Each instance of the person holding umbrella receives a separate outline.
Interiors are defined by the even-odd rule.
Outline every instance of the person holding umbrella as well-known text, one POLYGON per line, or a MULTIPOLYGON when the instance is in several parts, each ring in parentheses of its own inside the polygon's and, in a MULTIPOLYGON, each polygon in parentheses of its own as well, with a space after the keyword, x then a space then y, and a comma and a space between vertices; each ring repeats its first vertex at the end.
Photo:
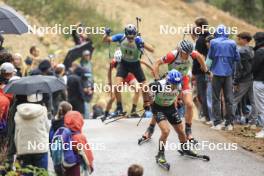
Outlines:
POLYGON ((17 151, 17 158, 23 168, 30 165, 40 168, 48 169, 48 154, 49 146, 48 148, 49 136, 49 132, 50 124, 48 118, 47 112, 47 108, 43 104, 43 94, 39 93, 35 93, 27 96, 27 102, 21 104, 17 106, 17 111, 14 118, 15 120, 15 134, 14 139, 17 151), (32 147, 35 145, 36 147, 32 147))

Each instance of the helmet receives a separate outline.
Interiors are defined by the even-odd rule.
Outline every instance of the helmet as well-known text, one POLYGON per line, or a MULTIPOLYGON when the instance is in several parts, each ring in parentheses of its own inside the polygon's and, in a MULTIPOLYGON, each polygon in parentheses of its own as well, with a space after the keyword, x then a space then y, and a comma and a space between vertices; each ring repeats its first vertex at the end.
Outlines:
POLYGON ((121 62, 122 57, 122 53, 120 49, 119 49, 115 51, 114 56, 114 57, 117 62, 121 62))
POLYGON ((182 40, 179 44, 179 46, 183 52, 190 54, 193 50, 193 46, 192 42, 191 42, 187 40, 182 40))
POLYGON ((132 24, 128 24, 125 28, 125 34, 126 36, 131 35, 135 36, 137 33, 137 31, 136 26, 132 24))
POLYGON ((168 72, 167 78, 167 82, 169 82, 171 84, 176 85, 181 84, 182 78, 182 74, 178 71, 176 69, 172 69, 172 70, 168 72))

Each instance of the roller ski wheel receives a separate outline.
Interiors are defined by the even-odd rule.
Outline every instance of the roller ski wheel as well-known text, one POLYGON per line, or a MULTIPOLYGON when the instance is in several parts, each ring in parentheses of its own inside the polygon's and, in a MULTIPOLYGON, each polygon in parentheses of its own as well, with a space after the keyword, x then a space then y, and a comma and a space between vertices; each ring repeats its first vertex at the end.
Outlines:
POLYGON ((143 143, 147 142, 152 138, 150 137, 147 138, 146 136, 142 136, 139 140, 138 138, 138 145, 142 145, 143 143))
POLYGON ((188 152, 182 150, 178 150, 178 152, 182 155, 180 156, 184 156, 195 159, 200 159, 206 161, 210 161, 210 157, 206 155, 201 155, 197 154, 192 151, 188 152))
POLYGON ((160 154, 159 154, 154 158, 156 158, 156 162, 159 166, 168 171, 170 170, 170 165, 165 159, 164 154, 163 156, 160 154))

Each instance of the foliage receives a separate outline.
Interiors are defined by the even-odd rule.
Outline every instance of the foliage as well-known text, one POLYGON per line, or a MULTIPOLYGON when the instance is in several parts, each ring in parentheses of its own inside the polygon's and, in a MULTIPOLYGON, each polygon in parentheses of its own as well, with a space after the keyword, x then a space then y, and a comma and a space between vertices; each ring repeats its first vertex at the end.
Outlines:
MULTIPOLYGON (((119 23, 115 21, 108 20, 105 16, 100 13, 93 7, 89 1, 83 1, 83 2, 71 0, 12 0, 5 0, 5 4, 6 3, 14 7, 19 10, 23 11, 24 13, 37 18, 40 21, 46 23, 51 26, 53 26, 56 24, 61 24, 62 26, 66 26, 73 25, 80 22, 85 26, 94 27, 105 27, 105 26, 113 28, 111 29, 116 29, 119 27, 119 23)), ((96 48, 102 48, 101 35, 92 35, 91 38, 92 38, 96 48)), ((69 38, 69 35, 64 36, 69 38)))
POLYGON ((21 167, 19 163, 16 162, 14 165, 14 167, 12 170, 9 163, 7 163, 5 162, 0 164, 0 175, 13 176, 22 176, 24 174, 34 174, 34 176, 48 176, 50 175, 46 170, 42 168, 38 168, 33 166, 21 167))
POLYGON ((250 23, 262 28, 264 28, 264 20, 263 16, 264 12, 264 1, 262 0, 231 0, 233 1, 227 0, 208 0, 205 2, 208 2, 225 11, 229 12, 234 15, 245 20, 250 23))

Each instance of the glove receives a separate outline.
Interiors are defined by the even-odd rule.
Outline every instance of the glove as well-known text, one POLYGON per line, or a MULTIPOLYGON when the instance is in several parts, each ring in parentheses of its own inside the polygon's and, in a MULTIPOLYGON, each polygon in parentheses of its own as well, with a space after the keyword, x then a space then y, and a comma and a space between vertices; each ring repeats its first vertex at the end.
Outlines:
POLYGON ((144 43, 143 39, 139 36, 138 35, 135 39, 135 42, 137 46, 139 49, 143 49, 144 47, 144 43))
POLYGON ((153 114, 150 110, 148 110, 144 112, 145 118, 152 118, 153 114))
POLYGON ((105 35, 110 36, 111 31, 112 32, 110 28, 108 27, 106 27, 105 30, 105 35))

